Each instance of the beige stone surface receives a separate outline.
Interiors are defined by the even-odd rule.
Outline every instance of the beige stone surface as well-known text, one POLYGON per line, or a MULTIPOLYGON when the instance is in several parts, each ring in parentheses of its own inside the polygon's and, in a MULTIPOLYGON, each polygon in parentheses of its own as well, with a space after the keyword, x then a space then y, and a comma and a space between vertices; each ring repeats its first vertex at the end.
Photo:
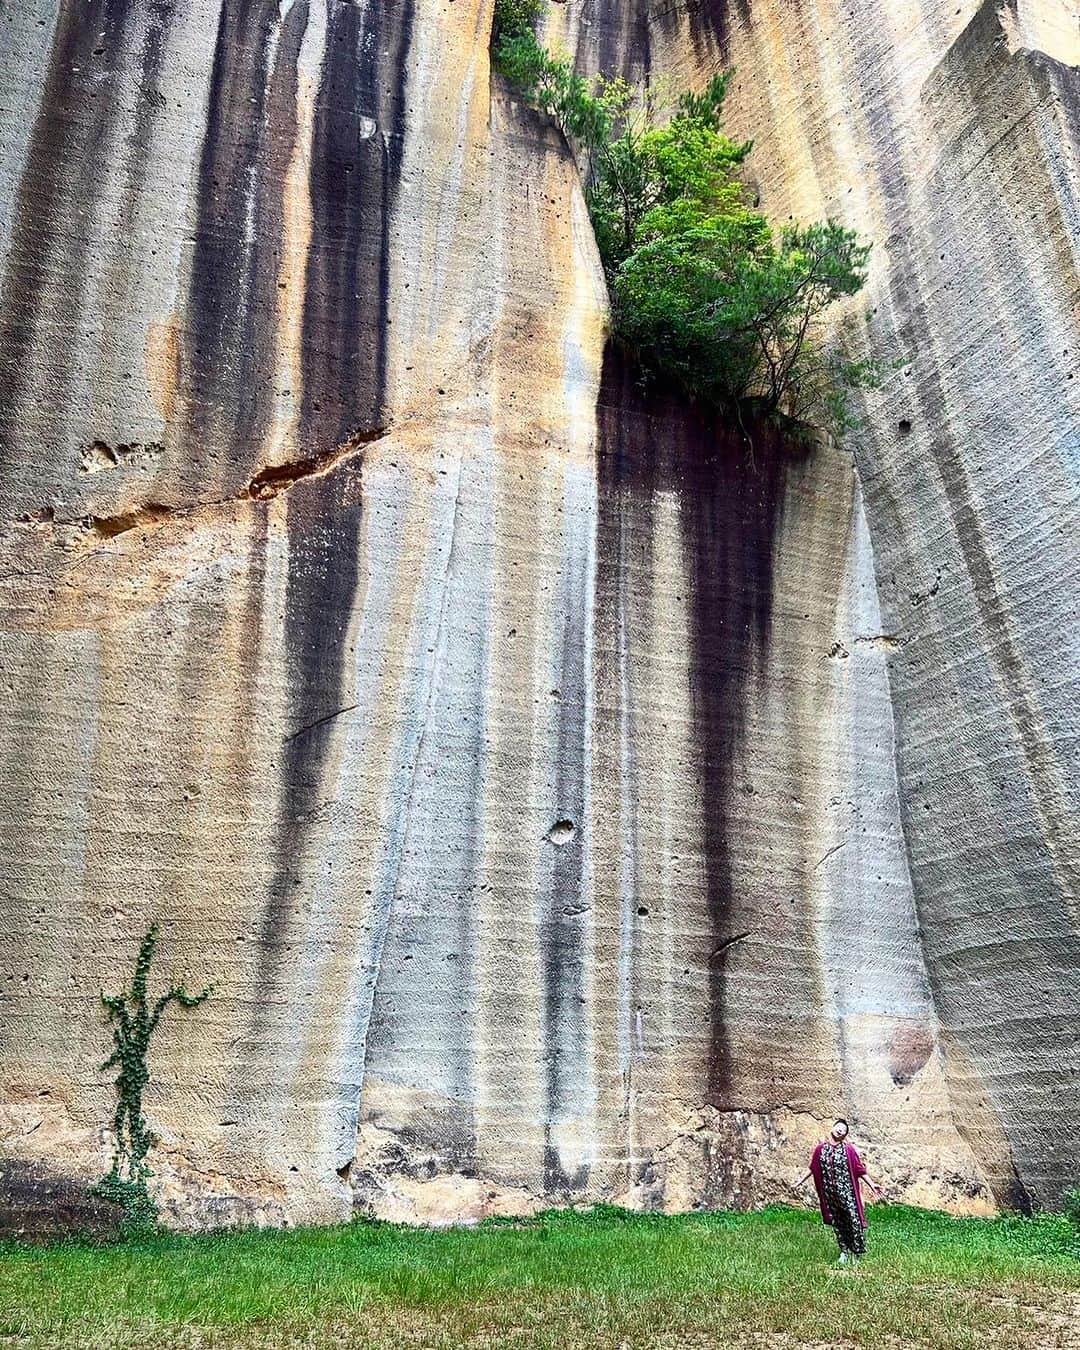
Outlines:
POLYGON ((901 816, 935 1012, 944 1037, 952 1111, 1002 1196, 1046 1202, 1080 1175, 1075 1118, 1080 1102, 1077 776, 1076 627, 1080 381, 1076 379, 1078 339, 1080 12, 1073 0, 989 0, 944 6, 919 1, 791 4, 776 0, 706 4, 585 6, 559 12, 568 41, 577 43, 587 65, 607 42, 609 62, 669 73, 692 85, 723 66, 736 68, 728 112, 732 133, 754 137, 751 176, 773 218, 835 216, 874 242, 870 283, 844 322, 849 342, 898 366, 866 408, 866 425, 847 440, 859 472, 879 599, 896 733, 901 816))
MULTIPOLYGON (((1030 428, 1063 428, 1063 396, 1045 373, 1071 317, 1062 288, 1033 288, 1030 314, 1010 336, 1026 398, 995 393, 1000 356, 972 354, 942 388, 915 366, 886 388, 858 445, 798 457, 764 439, 751 460, 730 430, 701 423, 665 397, 645 403, 604 343, 605 293, 575 168, 558 135, 489 80, 483 0, 167 5, 142 0, 66 1, 13 11, 0 61, 0 213, 5 271, 0 309, 0 989, 3 1153, 88 1179, 104 1170, 111 1101, 99 990, 121 986, 148 923, 161 920, 159 980, 215 981, 215 997, 191 1014, 171 1008, 156 1039, 148 1111, 161 1136, 154 1186, 174 1223, 329 1221, 353 1209, 429 1223, 601 1199, 673 1209, 780 1199, 830 1114, 849 1115, 871 1166, 899 1196, 982 1212, 1018 1178, 1038 1198, 1066 1179, 1067 1036, 1075 1024, 1075 928, 1058 898, 1069 863, 1065 716, 1027 716, 1067 685, 1026 650, 1063 623, 1075 579, 1066 550, 1074 499, 1030 428), (1009 508, 949 496, 932 427, 968 428, 988 400, 1018 433, 1010 453, 1040 470, 1009 508), (952 589, 947 565, 981 519, 991 568, 1037 553, 1026 584, 979 609, 981 573, 952 589), (998 816, 948 765, 996 743, 1023 778, 998 816), (937 660, 972 674, 960 715, 924 673, 937 660), (975 903, 985 877, 1007 914, 1028 879, 1041 930, 975 903), (1021 974, 1027 1005, 994 1028, 1002 961, 1021 974)), ((776 212, 820 213, 852 187, 857 221, 880 243, 871 300, 890 339, 914 314, 934 345, 958 342, 964 303, 919 301, 893 257, 923 256, 945 227, 971 234, 969 304, 995 268, 1001 198, 984 186, 958 215, 896 217, 909 177, 981 172, 974 147, 867 140, 837 109, 880 99, 882 62, 903 64, 897 115, 956 130, 961 25, 890 7, 877 58, 829 69, 851 30, 824 10, 809 35, 789 7, 754 2, 715 26, 679 13, 611 26, 597 6, 557 15, 591 64, 665 68, 694 81, 731 54, 739 61, 734 115, 760 139, 755 166, 776 212), (848 176, 820 148, 822 126, 836 129, 848 176), (815 54, 826 74, 781 72, 815 54)), ((1022 45, 1047 27, 1017 12, 999 56, 1033 146, 1020 181, 1042 224, 1016 255, 1046 270, 1072 245, 1061 216, 1068 173, 1043 148, 1066 77, 1022 45)))

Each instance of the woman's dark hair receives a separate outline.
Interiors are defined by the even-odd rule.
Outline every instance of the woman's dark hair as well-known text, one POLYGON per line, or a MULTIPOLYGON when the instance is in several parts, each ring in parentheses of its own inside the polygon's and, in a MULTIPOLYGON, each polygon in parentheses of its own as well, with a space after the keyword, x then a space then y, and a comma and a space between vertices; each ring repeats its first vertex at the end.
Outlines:
POLYGON ((850 1132, 850 1127, 848 1121, 844 1118, 838 1117, 834 1119, 834 1124, 842 1124, 845 1128, 846 1131, 850 1132))

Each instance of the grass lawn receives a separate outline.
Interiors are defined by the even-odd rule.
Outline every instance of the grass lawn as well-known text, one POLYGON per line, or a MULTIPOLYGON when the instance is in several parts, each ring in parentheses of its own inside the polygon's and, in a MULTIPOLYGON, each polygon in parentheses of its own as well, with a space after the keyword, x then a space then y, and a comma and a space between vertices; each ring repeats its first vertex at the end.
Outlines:
POLYGON ((871 1211, 870 1252, 856 1272, 836 1267, 833 1237, 810 1212, 779 1208, 751 1214, 633 1215, 612 1208, 549 1212, 530 1220, 430 1231, 362 1221, 333 1228, 153 1237, 112 1246, 70 1242, 46 1248, 0 1246, 0 1346, 364 1347, 368 1346, 675 1347, 1040 1347, 1080 1347, 1080 1250, 1075 1229, 1064 1218, 961 1220, 905 1207, 875 1206, 871 1211))

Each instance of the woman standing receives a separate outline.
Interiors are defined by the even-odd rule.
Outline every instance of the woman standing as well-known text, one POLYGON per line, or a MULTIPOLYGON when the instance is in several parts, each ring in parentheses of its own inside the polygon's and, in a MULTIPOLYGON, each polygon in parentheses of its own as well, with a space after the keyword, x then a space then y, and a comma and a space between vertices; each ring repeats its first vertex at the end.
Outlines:
POLYGON ((880 1201, 881 1193, 869 1177, 856 1149, 847 1140, 849 1129, 848 1122, 839 1117, 833 1124, 829 1137, 814 1148, 809 1172, 796 1183, 796 1189, 812 1177, 815 1183, 823 1222, 833 1227, 840 1249, 839 1264, 855 1263, 866 1251, 865 1231, 866 1222, 860 1185, 863 1180, 880 1201))

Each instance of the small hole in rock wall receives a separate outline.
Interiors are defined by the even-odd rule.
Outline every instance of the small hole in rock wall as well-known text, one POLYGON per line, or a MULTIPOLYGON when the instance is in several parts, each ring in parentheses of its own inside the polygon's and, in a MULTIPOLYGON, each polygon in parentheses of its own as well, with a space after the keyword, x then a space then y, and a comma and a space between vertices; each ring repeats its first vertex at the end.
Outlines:
POLYGON ((564 819, 556 821, 546 835, 548 841, 558 846, 563 846, 570 842, 576 832, 576 827, 572 821, 564 819))

